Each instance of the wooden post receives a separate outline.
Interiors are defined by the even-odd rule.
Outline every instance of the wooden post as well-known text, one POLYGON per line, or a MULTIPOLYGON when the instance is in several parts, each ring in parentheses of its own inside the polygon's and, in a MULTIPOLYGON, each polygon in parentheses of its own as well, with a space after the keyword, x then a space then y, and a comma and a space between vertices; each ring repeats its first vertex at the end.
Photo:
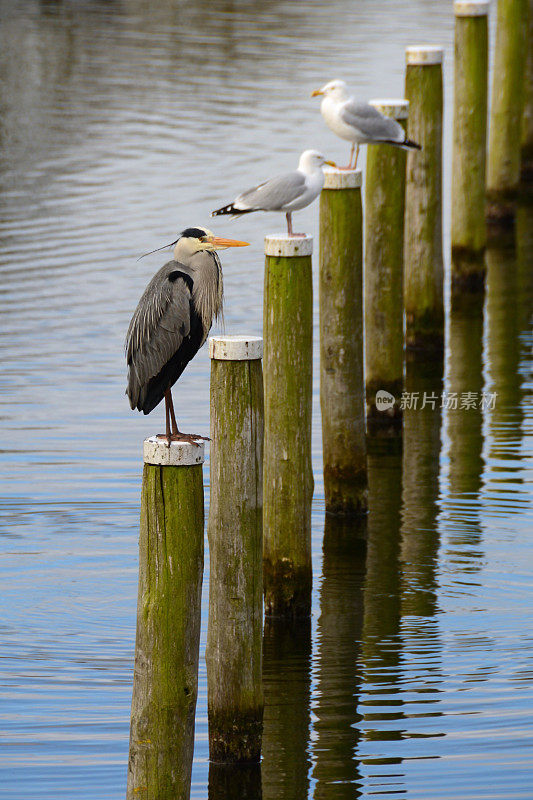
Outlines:
POLYGON ((204 522, 202 465, 204 460, 203 444, 195 445, 183 442, 172 442, 170 446, 153 437, 144 441, 144 464, 141 509, 138 607, 127 789, 127 798, 174 798, 188 800, 190 789, 197 693, 204 544, 204 522))
POLYGON ((466 290, 477 290, 483 287, 485 274, 484 253, 486 244, 485 199, 488 69, 488 17, 489 3, 485 0, 457 0, 454 4, 455 22, 455 63, 452 190, 452 290, 459 294, 466 290))
POLYGON ((333 513, 350 515, 365 513, 367 505, 366 450, 365 431, 362 272, 362 226, 361 171, 325 170, 325 186, 320 198, 319 302, 320 312, 320 395, 322 419, 324 478, 326 510, 333 513))
POLYGON ((524 103, 522 121, 521 158, 521 179, 524 184, 533 182, 533 0, 529 0, 529 8, 527 42, 527 51, 525 77, 524 98, 524 103))
MULTIPOLYGON (((365 219, 365 368, 367 413, 370 427, 390 426, 395 420, 397 430, 401 431, 401 414, 399 402, 403 387, 404 340, 403 321, 403 270, 406 151, 389 145, 378 145, 368 148, 366 172, 365 219), (380 390, 393 396, 394 404, 385 403, 386 407, 376 405, 376 393, 380 390)), ((386 116, 394 118, 405 126, 408 115, 409 102, 405 100, 375 100, 370 103, 386 116)))
POLYGON ((262 588, 263 418, 262 341, 261 337, 217 336, 209 339, 211 363, 211 422, 210 503, 208 530, 210 561, 209 615, 206 654, 208 693, 209 748, 211 762, 258 762, 260 758, 263 706, 261 679, 262 663, 262 588))
POLYGON ((290 237, 280 234, 265 237, 264 341, 265 427, 264 490, 264 574, 265 614, 274 616, 301 617, 310 615, 312 580, 311 549, 311 504, 314 485, 311 460, 312 368, 312 237, 290 237))
POLYGON ((406 344, 408 348, 436 353, 443 357, 444 328, 442 225, 442 141, 443 95, 442 70, 443 48, 434 46, 421 46, 406 48, 406 97, 409 101, 408 136, 422 146, 422 151, 410 150, 407 157, 405 238, 404 298, 406 314, 406 344))
POLYGON ((487 183, 487 221, 491 224, 512 225, 515 214, 515 204, 520 178, 521 153, 520 148, 524 90, 524 76, 526 60, 526 44, 528 0, 498 0, 491 105, 487 183))

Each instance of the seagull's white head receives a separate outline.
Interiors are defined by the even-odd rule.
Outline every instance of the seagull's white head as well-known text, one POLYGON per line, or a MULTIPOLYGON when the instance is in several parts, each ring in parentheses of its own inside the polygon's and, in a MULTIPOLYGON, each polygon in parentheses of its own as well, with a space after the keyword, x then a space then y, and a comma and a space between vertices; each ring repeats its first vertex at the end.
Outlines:
POLYGON ((344 81, 336 79, 326 83, 321 89, 313 90, 311 97, 320 96, 331 97, 337 100, 345 100, 348 96, 346 83, 344 81))
POLYGON ((325 163, 331 166, 337 166, 334 162, 325 159, 324 155, 316 150, 310 149, 303 152, 300 157, 298 167, 299 170, 307 174, 311 174, 322 168, 325 163))

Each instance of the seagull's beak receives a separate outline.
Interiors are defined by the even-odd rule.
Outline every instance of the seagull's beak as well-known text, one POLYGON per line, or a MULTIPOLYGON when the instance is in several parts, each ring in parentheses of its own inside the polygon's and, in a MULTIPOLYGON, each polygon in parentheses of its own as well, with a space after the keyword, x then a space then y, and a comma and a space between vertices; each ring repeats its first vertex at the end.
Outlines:
POLYGON ((325 160, 324 163, 328 165, 336 168, 337 167, 336 163, 330 160, 325 160))
POLYGON ((211 239, 211 243, 215 249, 224 249, 232 247, 236 247, 249 246, 248 242, 236 240, 213 236, 211 239))
POLYGON ((311 97, 314 97, 323 95, 325 93, 320 89, 316 89, 311 93, 311 97))

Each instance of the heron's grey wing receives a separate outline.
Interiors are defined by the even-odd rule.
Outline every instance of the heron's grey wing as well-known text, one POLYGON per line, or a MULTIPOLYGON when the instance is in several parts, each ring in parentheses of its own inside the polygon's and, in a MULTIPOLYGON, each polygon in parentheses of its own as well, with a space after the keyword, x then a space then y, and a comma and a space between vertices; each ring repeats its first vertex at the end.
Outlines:
POLYGON ((237 197, 234 203, 235 208, 271 211, 280 210, 303 194, 305 190, 305 175, 297 170, 273 178, 243 193, 237 197))
POLYGON ((177 262, 173 261, 165 265, 151 280, 142 296, 131 320, 126 338, 126 358, 129 370, 127 392, 132 409, 138 406, 140 394, 150 379, 157 375, 178 349, 190 331, 191 319, 190 303, 191 299, 190 279, 185 268, 177 262))
POLYGON ((367 103, 359 103, 349 99, 343 106, 340 112, 341 119, 347 124, 357 129, 363 137, 370 142, 389 141, 400 142, 405 139, 405 132, 401 125, 395 120, 386 117, 373 106, 367 103))

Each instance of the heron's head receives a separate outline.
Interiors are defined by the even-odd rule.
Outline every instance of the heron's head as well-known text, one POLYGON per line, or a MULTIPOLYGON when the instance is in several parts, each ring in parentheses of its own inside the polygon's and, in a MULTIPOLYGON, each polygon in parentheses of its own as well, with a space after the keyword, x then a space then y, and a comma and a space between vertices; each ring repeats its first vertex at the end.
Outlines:
POLYGON ((191 256, 200 251, 215 251, 235 247, 247 246, 249 243, 243 241, 228 239, 216 236, 213 232, 202 226, 198 226, 185 229, 175 243, 174 252, 174 259, 178 261, 183 260, 183 256, 191 256))
POLYGON ((300 157, 299 162, 298 169, 303 172, 308 173, 312 173, 321 168, 325 164, 335 167, 337 165, 332 161, 326 160, 323 154, 313 149, 310 149, 303 152, 300 157))
POLYGON ((325 84, 322 88, 314 90, 311 95, 312 97, 319 96, 331 97, 340 100, 347 98, 347 86, 344 81, 336 79, 325 84))

